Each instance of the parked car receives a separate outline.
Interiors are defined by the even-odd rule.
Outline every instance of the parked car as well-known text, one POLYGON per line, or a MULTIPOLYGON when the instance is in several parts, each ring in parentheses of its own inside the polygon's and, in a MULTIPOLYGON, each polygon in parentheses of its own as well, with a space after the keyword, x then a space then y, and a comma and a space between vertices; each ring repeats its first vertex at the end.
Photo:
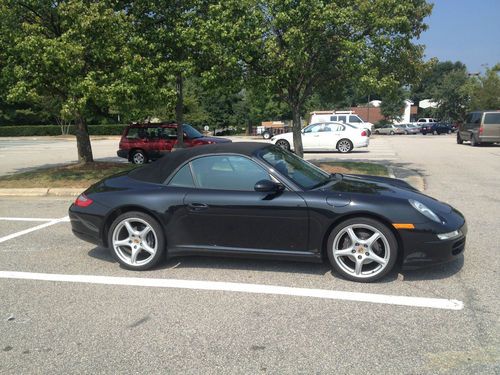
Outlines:
POLYGON ((400 134, 404 134, 404 129, 395 125, 391 124, 387 124, 375 129, 375 134, 384 134, 389 135, 400 134))
MULTIPOLYGON (((135 164, 144 164, 151 160, 157 159, 167 153, 171 152, 172 148, 177 144, 177 124, 173 123, 167 124, 140 124, 127 126, 122 135, 117 153, 118 156, 126 159, 135 164)), ((208 144, 231 142, 229 139, 205 136, 188 124, 183 124, 184 136, 184 143, 185 147, 191 147, 208 144)))
POLYGON ((454 260, 464 251, 467 228, 463 215, 452 207, 422 194, 403 181, 384 177, 329 174, 292 153, 267 143, 243 142, 210 145, 176 151, 151 164, 102 180, 85 191, 68 210, 73 233, 83 240, 108 248, 117 261, 126 269, 143 270, 152 268, 165 258, 187 255, 242 256, 320 262, 327 259, 338 274, 350 280, 368 282, 382 278, 398 264, 412 268, 454 260))
MULTIPOLYGON (((323 123, 312 124, 306 127, 302 131, 302 141, 304 151, 324 151, 337 150, 342 153, 352 152, 353 148, 366 147, 369 145, 368 132, 364 129, 359 129, 349 124, 345 124, 336 122, 327 122, 323 123)), ((287 150, 294 150, 293 136, 292 132, 282 134, 271 137, 271 142, 287 150)))
POLYGON ((490 144, 500 142, 500 110, 495 111, 478 111, 467 114, 464 124, 460 124, 457 134, 457 143, 461 144, 465 141, 470 141, 471 146, 477 146, 481 144, 490 144))
POLYGON ((420 127, 416 125, 412 124, 402 124, 397 126, 404 130, 404 134, 416 134, 420 133, 420 127))
POLYGON ((428 134, 428 133, 436 135, 443 134, 451 134, 453 130, 449 123, 431 123, 430 124, 424 125, 420 128, 420 132, 424 135, 428 134))
POLYGON ((419 118, 416 123, 420 125, 428 124, 433 123, 439 122, 438 121, 438 120, 434 118, 419 118))

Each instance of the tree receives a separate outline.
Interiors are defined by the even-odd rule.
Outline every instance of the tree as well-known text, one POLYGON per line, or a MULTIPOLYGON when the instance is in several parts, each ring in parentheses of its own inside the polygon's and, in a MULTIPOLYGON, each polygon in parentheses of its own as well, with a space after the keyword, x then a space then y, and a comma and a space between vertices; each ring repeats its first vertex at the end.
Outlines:
POLYGON ((407 99, 408 95, 407 91, 400 87, 394 87, 389 89, 381 95, 381 102, 380 109, 382 114, 387 120, 392 121, 400 118, 402 114, 405 103, 405 99, 407 99))
POLYGON ((270 90, 288 105, 292 114, 295 152, 302 156, 301 124, 300 120, 306 102, 319 87, 338 87, 340 83, 356 79, 365 87, 375 88, 396 83, 402 84, 412 80, 422 55, 422 48, 411 43, 425 28, 423 20, 433 8, 423 0, 404 2, 389 0, 322 1, 318 0, 303 1, 277 0, 256 1, 248 0, 244 17, 254 17, 257 21, 252 37, 245 45, 246 56, 242 57, 253 77, 259 77, 270 90))
POLYGON ((441 82, 430 90, 430 97, 437 103, 438 107, 433 110, 434 116, 446 121, 458 121, 464 118, 469 106, 470 98, 470 80, 464 67, 460 67, 445 74, 442 78, 441 82))
POLYGON ((123 11, 115 11, 107 1, 92 2, 81 0, 55 2, 50 0, 25 0, 21 2, 12 0, 0 0, 0 17, 5 27, 0 28, 3 39, 7 36, 11 41, 3 52, 7 57, 2 67, 1 77, 10 77, 7 82, 8 92, 7 98, 11 101, 26 101, 38 103, 48 100, 61 118, 75 122, 78 154, 78 162, 93 162, 93 155, 87 125, 87 118, 95 107, 128 107, 139 97, 147 101, 147 90, 138 95, 148 77, 148 70, 152 67, 134 52, 134 46, 140 44, 141 40, 133 32, 133 24, 129 14, 123 11))
POLYGON ((489 69, 487 69, 485 74, 472 83, 471 94, 470 110, 475 110, 500 109, 500 79, 499 75, 500 69, 500 63, 489 69))

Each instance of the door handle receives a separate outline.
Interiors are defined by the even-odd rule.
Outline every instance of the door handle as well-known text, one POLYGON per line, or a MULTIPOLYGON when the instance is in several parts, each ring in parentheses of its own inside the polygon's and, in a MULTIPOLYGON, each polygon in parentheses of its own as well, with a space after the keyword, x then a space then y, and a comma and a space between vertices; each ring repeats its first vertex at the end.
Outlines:
POLYGON ((189 203, 188 206, 189 210, 194 211, 198 211, 206 209, 209 207, 207 204, 199 203, 189 203))

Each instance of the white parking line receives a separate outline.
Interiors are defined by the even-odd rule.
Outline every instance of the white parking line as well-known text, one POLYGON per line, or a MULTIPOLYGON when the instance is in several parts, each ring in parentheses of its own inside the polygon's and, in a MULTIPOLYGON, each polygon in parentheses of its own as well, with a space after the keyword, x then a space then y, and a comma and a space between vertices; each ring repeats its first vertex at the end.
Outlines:
POLYGON ((96 284, 149 287, 172 288, 219 291, 263 294, 297 296, 352 301, 405 306, 434 308, 452 310, 463 310, 463 302, 458 300, 431 298, 388 295, 352 292, 301 288, 267 285, 240 283, 172 279, 162 279, 81 275, 52 274, 5 271, 0 271, 0 279, 16 279, 96 284))
POLYGON ((36 222, 45 222, 57 220, 59 219, 49 218, 38 218, 10 217, 0 217, 0 221, 17 221, 36 222))
POLYGON ((4 242, 17 237, 45 228, 49 226, 63 222, 68 222, 70 217, 66 216, 65 217, 58 219, 51 219, 51 221, 49 221, 43 224, 14 233, 0 238, 0 243, 4 242))

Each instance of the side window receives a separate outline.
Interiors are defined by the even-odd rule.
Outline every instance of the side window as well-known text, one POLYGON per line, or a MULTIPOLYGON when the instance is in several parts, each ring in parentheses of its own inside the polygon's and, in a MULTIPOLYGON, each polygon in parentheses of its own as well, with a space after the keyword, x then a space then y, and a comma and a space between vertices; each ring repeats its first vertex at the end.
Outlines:
POLYGON ((137 128, 131 127, 133 128, 129 128, 126 138, 129 139, 139 139, 139 129, 137 128))
POLYGON ((477 112, 472 114, 472 121, 470 121, 474 124, 480 124, 481 119, 481 115, 483 114, 477 112))
POLYGON ((360 123, 364 122, 357 116, 355 115, 350 115, 349 118, 349 122, 352 123, 360 123))
POLYGON ((338 116, 331 116, 330 119, 330 121, 337 121, 338 120, 338 116))
POLYGON ((485 114, 484 119, 484 124, 495 124, 500 125, 500 112, 498 113, 489 113, 485 114))
POLYGON ((343 122, 343 123, 347 122, 347 116, 343 115, 342 116, 338 116, 338 120, 339 122, 343 122))
POLYGON ((325 124, 321 123, 322 124, 316 124, 307 128, 308 129, 304 132, 309 133, 309 132, 314 133, 324 131, 325 127, 325 124))
POLYGON ((209 156, 196 159, 191 162, 193 172, 198 187, 208 189, 248 191, 254 191, 254 187, 257 182, 264 179, 271 179, 268 173, 263 168, 253 161, 244 157, 228 155, 230 156, 209 156))
POLYGON ((467 114, 465 119, 465 123, 471 123, 472 117, 472 113, 468 113, 470 114, 467 114))
POLYGON ((345 128, 347 128, 343 125, 331 125, 334 126, 334 131, 338 131, 337 132, 341 131, 345 131, 345 128))
POLYGON ((176 139, 177 137, 177 129, 173 127, 166 127, 162 128, 162 138, 165 139, 176 139))
POLYGON ((168 184, 169 186, 194 188, 195 186, 189 165, 190 164, 187 164, 179 170, 177 172, 173 178, 172 178, 168 184))

